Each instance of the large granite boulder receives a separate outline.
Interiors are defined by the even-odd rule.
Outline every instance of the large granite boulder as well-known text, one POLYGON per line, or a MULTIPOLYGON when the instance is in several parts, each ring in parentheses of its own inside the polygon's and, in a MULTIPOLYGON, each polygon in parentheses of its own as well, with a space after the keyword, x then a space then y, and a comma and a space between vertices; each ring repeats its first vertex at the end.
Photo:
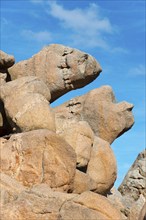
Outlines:
POLYGON ((1 220, 10 219, 8 220, 13 220, 13 219, 17 220, 22 219, 20 220, 30 219, 43 220, 47 219, 52 220, 63 220, 74 219, 89 220, 87 219, 95 220, 95 219, 99 220, 103 219, 104 220, 121 220, 121 215, 106 198, 100 195, 90 192, 85 192, 80 195, 74 194, 69 194, 58 192, 53 192, 46 184, 42 184, 33 187, 32 189, 21 192, 16 199, 1 206, 1 220))
POLYGON ((35 77, 31 76, 27 77, 23 77, 19 79, 12 81, 6 83, 0 87, 0 97, 4 104, 5 111, 10 124, 14 131, 18 132, 22 131, 26 131, 44 128, 55 131, 55 119, 54 114, 51 109, 49 105, 49 101, 51 98, 50 91, 44 82, 35 77))
POLYGON ((57 190, 68 191, 73 191, 73 184, 76 166, 76 156, 74 151, 72 147, 66 142, 56 134, 48 130, 42 129, 40 130, 36 130, 24 133, 16 134, 11 136, 9 140, 4 139, 6 138, 1 138, 0 149, 1 153, 0 155, 1 171, 6 174, 17 180, 25 186, 31 187, 32 186, 39 183, 44 183, 48 184, 52 188, 57 190))
POLYGON ((72 122, 85 121, 89 124, 95 135, 111 143, 118 137, 131 128, 134 123, 134 119, 132 113, 133 105, 126 102, 117 103, 114 96, 111 86, 103 86, 93 90, 82 96, 76 97, 65 103, 55 108, 54 109, 55 114, 57 131, 60 132, 72 122))
POLYGON ((93 81, 97 77, 101 71, 101 68, 98 62, 90 55, 80 51, 76 49, 72 49, 72 48, 57 44, 52 44, 52 45, 44 47, 41 51, 28 60, 22 61, 16 64, 11 68, 9 69, 9 73, 12 79, 13 80, 25 76, 36 76, 43 80, 47 85, 50 90, 51 94, 51 102, 55 100, 64 94, 71 90, 82 87, 93 81))

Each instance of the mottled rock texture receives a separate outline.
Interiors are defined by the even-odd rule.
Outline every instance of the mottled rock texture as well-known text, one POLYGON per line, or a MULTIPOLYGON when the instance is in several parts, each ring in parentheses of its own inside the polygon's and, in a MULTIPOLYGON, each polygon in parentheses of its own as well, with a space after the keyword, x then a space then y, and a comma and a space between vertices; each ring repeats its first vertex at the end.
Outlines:
POLYGON ((26 190, 20 193, 17 198, 12 203, 7 203, 1 207, 1 219, 3 220, 7 219, 11 220, 15 219, 16 220, 20 219, 23 220, 28 219, 47 220, 45 219, 54 220, 61 220, 72 219, 76 220, 79 219, 86 220, 90 219, 93 220, 97 219, 102 220, 100 219, 107 220, 121 220, 121 215, 106 198, 97 194, 90 192, 86 192, 80 195, 74 194, 67 194, 59 192, 53 192, 47 185, 42 184, 32 188, 31 190, 26 190))
POLYGON ((1 150, 0 160, 1 166, 1 171, 22 183, 24 186, 28 186, 30 187, 38 183, 47 183, 51 188, 55 188, 59 190, 70 191, 73 189, 73 182, 75 173, 76 161, 76 156, 74 150, 62 139, 56 134, 48 130, 43 129, 41 130, 36 130, 24 133, 14 135, 8 140, 1 138, 0 150, 1 150))
POLYGON ((124 196, 128 196, 134 201, 138 199, 141 193, 145 198, 146 196, 146 150, 144 150, 144 151, 140 153, 131 167, 128 172, 123 181, 119 187, 118 189, 121 193, 124 196))
POLYGON ((22 61, 16 64, 11 68, 9 69, 9 73, 11 76, 12 80, 25 76, 37 76, 45 82, 49 88, 51 92, 51 101, 55 100, 64 94, 71 90, 82 87, 93 81, 99 74, 101 72, 101 68, 98 62, 90 55, 75 49, 61 45, 57 44, 53 44, 44 48, 38 53, 28 60, 22 61))
POLYGON ((26 131, 44 128, 55 131, 55 118, 53 113, 50 107, 49 106, 49 101, 51 98, 50 92, 48 88, 45 83, 38 79, 38 78, 30 76, 31 77, 23 77, 19 79, 12 81, 6 83, 0 87, 0 93, 1 91, 0 97, 4 104, 5 111, 10 124, 14 131, 26 131))
MULTIPOLYGON (((74 98, 60 106, 52 109, 49 104, 69 91, 75 89, 83 87, 98 77, 101 71, 100 64, 90 55, 78 50, 58 44, 54 44, 45 47, 31 58, 27 60, 14 64, 15 60, 13 56, 0 51, 0 162, 0 191, 1 201, 0 205, 1 215, 1 220, 87 220, 119 220, 136 217, 134 220, 139 220, 138 216, 143 216, 143 210, 141 210, 144 202, 143 177, 145 176, 144 163, 143 161, 145 156, 141 156, 138 165, 134 165, 138 171, 131 175, 138 185, 137 191, 132 190, 122 191, 123 197, 119 192, 109 196, 109 191, 113 186, 117 176, 117 169, 116 160, 112 149, 110 145, 114 140, 132 127, 134 120, 132 113, 133 105, 126 102, 117 103, 113 92, 111 86, 104 86, 93 90, 82 96, 74 98), (130 198, 130 193, 134 193, 130 198), (129 195, 125 195, 128 191, 129 195)), ((132 186, 135 190, 135 181, 132 186)))
POLYGON ((58 132, 62 131, 66 127, 71 123, 80 121, 84 120, 89 124, 95 135, 111 143, 118 137, 131 128, 134 123, 134 119, 132 113, 133 105, 129 103, 125 102, 117 103, 113 92, 111 86, 103 86, 93 90, 82 96, 74 98, 58 107, 54 108, 54 111, 56 115, 56 124, 58 132))

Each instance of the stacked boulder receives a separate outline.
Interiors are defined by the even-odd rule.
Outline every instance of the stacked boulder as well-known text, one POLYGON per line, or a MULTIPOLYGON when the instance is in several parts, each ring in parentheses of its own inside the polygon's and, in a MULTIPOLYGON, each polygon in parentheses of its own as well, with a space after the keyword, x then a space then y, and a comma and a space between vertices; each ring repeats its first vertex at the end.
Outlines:
POLYGON ((1 153, 0 157, 1 169, 0 183, 1 197, 1 219, 17 220, 20 219, 57 220, 78 219, 85 220, 89 219, 118 220, 122 219, 120 211, 113 205, 107 197, 108 193, 113 186, 117 176, 117 167, 115 157, 110 145, 115 139, 131 128, 134 123, 132 112, 133 105, 126 102, 117 103, 113 92, 111 86, 104 86, 93 90, 82 96, 73 99, 55 108, 50 107, 50 103, 69 91, 75 89, 83 87, 98 77, 101 71, 100 64, 90 55, 75 49, 70 48, 62 45, 53 44, 45 48, 28 60, 14 64, 14 58, 2 52, 0 54, 0 70, 1 74, 0 97, 1 102, 0 125, 0 147, 1 153))

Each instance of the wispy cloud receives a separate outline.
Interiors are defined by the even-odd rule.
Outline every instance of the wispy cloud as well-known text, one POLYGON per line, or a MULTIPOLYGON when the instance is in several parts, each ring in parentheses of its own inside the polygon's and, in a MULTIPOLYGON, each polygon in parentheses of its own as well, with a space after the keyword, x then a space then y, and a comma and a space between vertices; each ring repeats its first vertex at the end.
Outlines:
POLYGON ((140 64, 136 67, 134 67, 129 70, 129 75, 132 76, 145 76, 146 74, 146 69, 144 65, 140 64))
POLYGON ((40 4, 44 3, 44 0, 31 0, 29 1, 35 4, 40 4))
POLYGON ((45 42, 43 43, 47 42, 47 43, 52 40, 52 38, 51 34, 47 31, 34 32, 30 30, 23 30, 21 33, 23 37, 25 37, 27 39, 31 40, 35 40, 39 42, 45 42))
POLYGON ((65 29, 70 31, 71 40, 75 43, 73 44, 77 44, 81 45, 82 44, 90 46, 89 47, 94 46, 92 47, 97 46, 103 48, 108 48, 108 44, 106 40, 104 35, 108 34, 112 34, 114 31, 114 29, 111 23, 107 17, 104 17, 100 15, 100 10, 98 5, 93 3, 88 6, 90 7, 82 9, 80 8, 71 9, 67 9, 55 1, 48 1, 49 8, 47 11, 48 14, 55 18, 59 20, 61 27, 65 29))
POLYGON ((121 47, 116 47, 112 49, 111 48, 111 53, 121 53, 128 54, 130 52, 126 49, 121 47))

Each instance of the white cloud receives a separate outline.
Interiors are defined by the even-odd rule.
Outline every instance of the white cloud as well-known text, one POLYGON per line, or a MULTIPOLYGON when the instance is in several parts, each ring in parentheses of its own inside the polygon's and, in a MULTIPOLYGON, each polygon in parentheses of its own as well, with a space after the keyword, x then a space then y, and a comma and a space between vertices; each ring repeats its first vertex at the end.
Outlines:
POLYGON ((129 70, 129 75, 134 76, 145 76, 146 74, 146 69, 144 65, 140 64, 136 67, 134 67, 129 70))
POLYGON ((69 9, 65 9, 65 8, 54 1, 48 1, 49 8, 50 9, 46 10, 48 14, 59 20, 62 27, 67 30, 67 28, 70 32, 71 39, 74 44, 79 44, 77 45, 85 44, 89 46, 90 47, 94 47, 96 46, 107 49, 109 47, 105 38, 104 35, 114 33, 114 29, 111 24, 108 18, 106 17, 101 16, 99 12, 100 10, 97 4, 91 3, 88 8, 80 9, 82 8, 69 9))
POLYGON ((30 40, 35 40, 39 42, 47 42, 47 43, 51 40, 52 40, 51 34, 47 31, 34 32, 30 30, 23 30, 22 33, 22 35, 26 38, 30 40))

